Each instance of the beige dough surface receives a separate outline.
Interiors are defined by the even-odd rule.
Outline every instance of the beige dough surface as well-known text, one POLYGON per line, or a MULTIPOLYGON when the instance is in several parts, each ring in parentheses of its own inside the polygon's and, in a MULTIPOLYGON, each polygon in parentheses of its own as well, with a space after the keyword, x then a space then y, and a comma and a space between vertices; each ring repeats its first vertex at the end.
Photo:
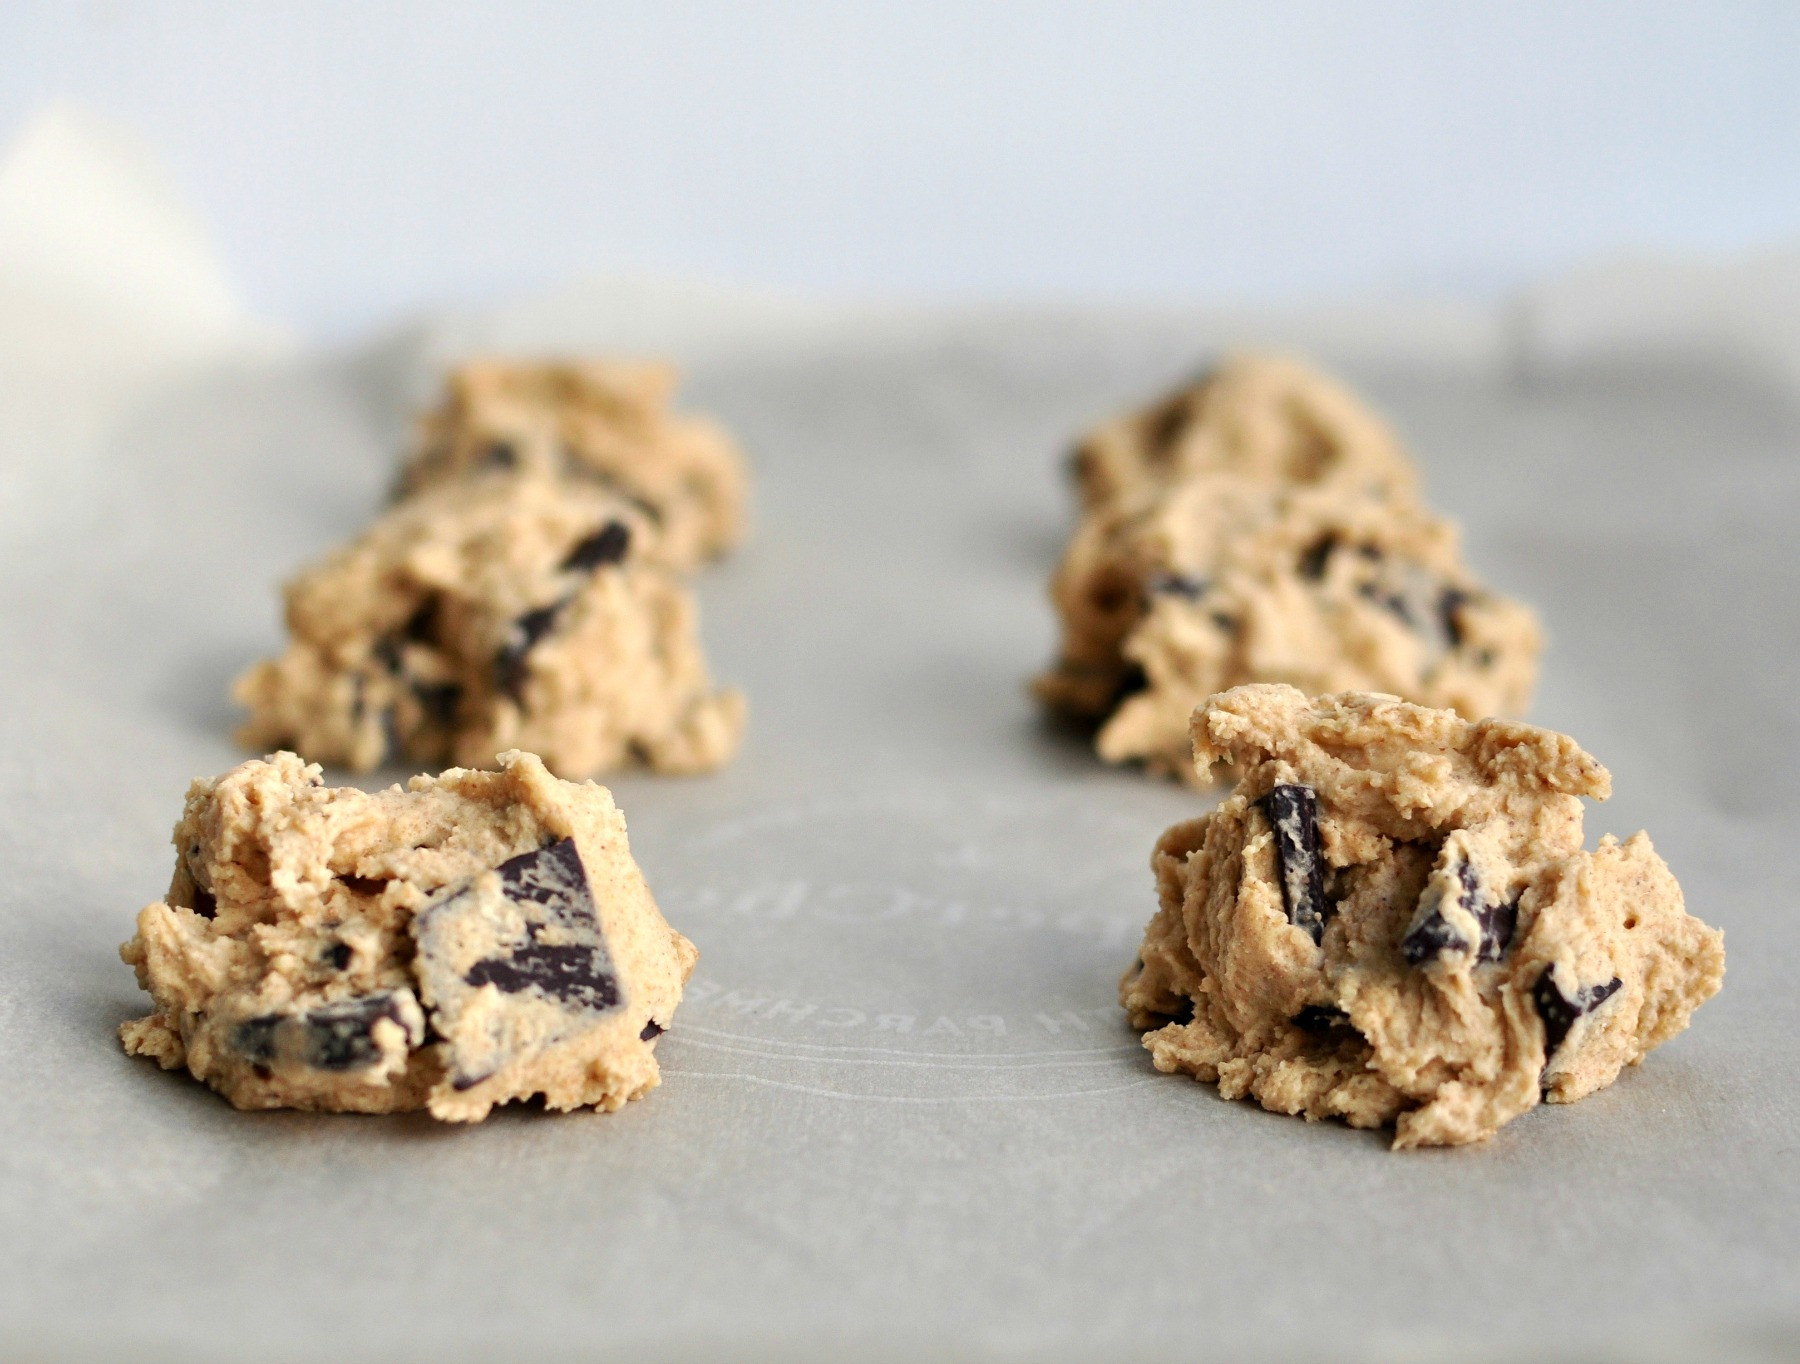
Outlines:
POLYGON ((1378 690, 1473 717, 1522 713, 1535 683, 1541 637, 1531 610, 1487 590, 1462 562, 1456 528, 1417 501, 1415 473, 1386 428, 1336 384, 1290 361, 1239 356, 1211 379, 1090 438, 1077 465, 1087 507, 1050 585, 1063 630, 1058 663, 1035 682, 1038 695, 1053 708, 1097 727, 1096 747, 1108 762, 1141 761, 1154 770, 1206 783, 1188 761, 1187 717, 1206 696, 1246 682, 1283 681, 1309 691, 1378 690))
POLYGON ((745 705, 738 692, 714 690, 698 643, 695 607, 684 584, 656 560, 656 526, 637 507, 600 487, 529 474, 496 473, 452 481, 399 503, 354 541, 299 575, 286 589, 287 651, 240 677, 233 694, 251 713, 238 738, 251 749, 292 748, 307 759, 365 771, 396 758, 431 765, 489 766, 504 748, 536 752, 558 776, 584 779, 632 761, 675 774, 708 770, 730 759, 741 732, 745 705))
POLYGON ((1311 699, 1287 685, 1249 685, 1212 697, 1191 719, 1196 765, 1230 762, 1243 776, 1217 811, 1169 828, 1152 855, 1160 900, 1136 962, 1121 980, 1121 1000, 1161 1072, 1185 1072, 1278 1112, 1396 1128, 1395 1147, 1478 1142, 1540 1101, 1570 1103, 1602 1087, 1687 1026, 1692 1012, 1722 985, 1723 936, 1686 912, 1680 887, 1643 833, 1583 851, 1583 797, 1606 798, 1609 774, 1565 735, 1493 718, 1476 723, 1388 696, 1348 693, 1311 699))
POLYGON ((319 769, 283 752, 193 784, 175 831, 176 867, 167 898, 140 911, 136 934, 120 951, 154 1001, 153 1012, 120 1028, 125 1049, 192 1072, 241 1109, 300 1108, 374 1113, 424 1108, 445 1121, 480 1121, 494 1105, 541 1094, 550 1108, 618 1108, 659 1083, 653 1040, 670 1022, 698 954, 661 916, 630 853, 623 818, 605 787, 559 781, 532 755, 513 752, 496 773, 454 769, 373 794, 323 786, 319 769))
POLYGON ((442 404, 422 418, 415 450, 402 472, 398 492, 404 497, 474 473, 510 470, 595 484, 633 503, 657 528, 656 552, 677 568, 691 568, 732 548, 744 534, 747 477, 743 458, 725 430, 707 419, 676 414, 670 407, 677 374, 671 365, 606 361, 551 362, 485 360, 466 363, 449 374, 442 404))

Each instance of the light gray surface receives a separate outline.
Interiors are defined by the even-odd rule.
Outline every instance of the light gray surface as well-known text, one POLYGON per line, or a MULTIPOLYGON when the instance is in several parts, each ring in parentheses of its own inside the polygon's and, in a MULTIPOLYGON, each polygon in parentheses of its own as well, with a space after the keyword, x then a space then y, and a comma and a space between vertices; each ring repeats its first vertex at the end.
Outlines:
MULTIPOLYGON (((1113 985, 1153 904, 1146 857, 1157 832, 1203 799, 1098 763, 1035 716, 1022 685, 1053 645, 1042 587, 1068 523, 1056 458, 1081 425, 1202 360, 1208 335, 1173 321, 1041 316, 931 321, 696 350, 687 397, 739 431, 756 464, 756 538, 699 586, 715 671, 750 693, 751 729, 736 765, 704 780, 618 779, 636 851, 669 917, 702 947, 700 973, 661 1048, 665 1084, 618 1116, 506 1112, 468 1131, 407 1119, 237 1113, 196 1083, 120 1053, 112 1029, 144 1005, 114 948, 170 876, 168 834, 188 778, 231 765, 229 677, 277 640, 274 583, 367 518, 384 481, 419 350, 198 380, 139 409, 75 477, 47 481, 36 523, 0 550, 0 1157, 0 1355, 308 1359, 1071 1358, 1685 1357, 1707 1344, 1785 1358, 1800 1296, 1794 905, 1798 822, 1794 516, 1800 509, 1800 418, 1780 391, 1701 370, 1593 368, 1522 380, 1443 365, 1357 374, 1418 449, 1436 502, 1462 516, 1477 569, 1540 606, 1552 639, 1535 719, 1572 733, 1612 768, 1618 796, 1590 813, 1589 836, 1648 827, 1700 915, 1727 930, 1729 980, 1689 1033, 1579 1107, 1536 1109, 1480 1149, 1390 1155, 1381 1136, 1278 1117, 1152 1070, 1114 1007, 1113 985)), ((579 317, 541 340, 581 341, 579 317)))

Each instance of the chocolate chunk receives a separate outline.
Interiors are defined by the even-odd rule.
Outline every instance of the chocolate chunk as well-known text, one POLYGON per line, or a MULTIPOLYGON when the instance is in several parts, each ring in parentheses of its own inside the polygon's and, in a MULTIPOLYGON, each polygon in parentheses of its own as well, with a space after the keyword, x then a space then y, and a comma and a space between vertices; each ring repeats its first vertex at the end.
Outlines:
POLYGON ((1579 1018, 1593 1011, 1622 987, 1622 980, 1615 975, 1608 983, 1578 989, 1573 999, 1564 994, 1555 982, 1555 967, 1547 967, 1532 988, 1531 998, 1545 1029, 1545 1052, 1546 1064, 1556 1053, 1579 1018))
POLYGON ((213 893, 196 885, 194 892, 192 910, 201 917, 210 920, 216 918, 217 908, 216 898, 213 893))
POLYGON ((569 553, 560 566, 562 571, 592 572, 601 567, 622 562, 628 552, 630 541, 630 528, 622 522, 611 521, 598 531, 580 541, 569 553))
POLYGON ((1326 533, 1302 553, 1298 567, 1299 574, 1309 581, 1318 581, 1323 578, 1328 560, 1338 546, 1339 540, 1335 533, 1326 533))
POLYGON ((372 878, 355 875, 346 875, 336 878, 349 889, 358 895, 378 896, 384 892, 389 883, 387 878, 372 878))
POLYGON ((374 1035, 375 1026, 385 1018, 403 1028, 409 1048, 423 1041, 417 1008, 409 991, 391 991, 334 1002, 303 1011, 270 1013, 242 1021, 232 1030, 231 1045, 254 1065, 268 1067, 284 1062, 332 1072, 364 1069, 381 1061, 381 1048, 374 1035))
POLYGON ((454 682, 431 683, 415 682, 411 685, 413 693, 428 723, 440 728, 453 728, 463 689, 454 682))
POLYGON ((497 469, 510 469, 516 466, 518 457, 516 449, 512 443, 505 441, 495 441, 487 446, 480 458, 481 467, 497 469))
POLYGON ((436 644, 441 606, 441 595, 435 592, 427 595, 401 628, 401 633, 407 641, 425 644, 436 644))
POLYGON ((1152 596, 1177 596, 1190 600, 1198 600, 1208 589, 1208 582, 1203 578, 1171 571, 1154 573, 1146 582, 1146 592, 1152 596))
POLYGON ((1297 784, 1276 785, 1260 802, 1274 832, 1277 857, 1277 868, 1283 902, 1289 922, 1306 931, 1316 943, 1321 942, 1328 908, 1324 890, 1324 862, 1320 852, 1317 824, 1317 795, 1312 788, 1297 784))
POLYGON ((653 1019, 647 1021, 640 1033, 640 1041, 651 1041, 666 1030, 653 1019))
POLYGON ((373 656, 389 673, 398 674, 402 668, 402 647, 400 641, 390 636, 385 636, 375 641, 371 651, 373 656))
POLYGON ((432 1024, 446 1040, 452 1085, 474 1085, 533 1050, 587 1030, 596 1018, 624 1006, 623 993, 604 939, 598 909, 575 841, 564 838, 497 866, 498 896, 493 893, 493 879, 483 878, 450 890, 413 919, 419 975, 432 1011, 432 1024), (484 995, 491 1004, 471 1008, 484 995))
POLYGON ((1133 663, 1128 666, 1120 676, 1110 699, 1109 708, 1115 708, 1128 698, 1149 689, 1150 684, 1148 675, 1141 665, 1133 663))
POLYGON ((1307 1033, 1317 1035, 1352 1029, 1349 1018, 1345 1011, 1334 1005, 1306 1005, 1291 1020, 1294 1026, 1307 1033))
POLYGON ((1464 956, 1474 950, 1478 961, 1491 962, 1500 960, 1513 937, 1517 924, 1518 898, 1508 901, 1488 897, 1481 885, 1474 866, 1465 858, 1458 858, 1454 864, 1457 904, 1475 919, 1480 935, 1479 944, 1473 944, 1443 915, 1442 894, 1435 880, 1420 897, 1414 920, 1399 945, 1408 963, 1417 966, 1443 952, 1464 956))
POLYGON ((516 702, 520 702, 527 670, 526 659, 533 648, 555 628, 559 615, 573 598, 564 598, 556 602, 526 612, 513 622, 507 639, 495 658, 495 684, 501 692, 516 702))
POLYGON ((1149 415, 1146 430, 1147 442, 1153 451, 1164 452, 1175 443, 1188 426, 1192 415, 1188 395, 1183 393, 1149 415))
POLYGON ((1470 601, 1470 594, 1459 588, 1447 587, 1439 598, 1438 613, 1441 629, 1449 648, 1453 650, 1460 648, 1465 638, 1460 616, 1462 608, 1470 601))
POLYGON ((334 969, 341 971, 347 969, 354 958, 354 951, 348 944, 339 941, 332 944, 326 951, 324 956, 334 969))

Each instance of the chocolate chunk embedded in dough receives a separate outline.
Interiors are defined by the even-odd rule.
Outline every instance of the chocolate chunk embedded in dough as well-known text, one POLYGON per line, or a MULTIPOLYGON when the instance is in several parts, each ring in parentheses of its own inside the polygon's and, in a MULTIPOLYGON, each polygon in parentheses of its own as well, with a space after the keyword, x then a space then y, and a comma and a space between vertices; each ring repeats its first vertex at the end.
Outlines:
POLYGON ((1564 993, 1555 981, 1555 967, 1549 967, 1540 975, 1531 992, 1533 1004, 1544 1026, 1546 1064, 1555 1055, 1578 1020, 1596 1009, 1622 987, 1622 979, 1616 976, 1606 983, 1577 989, 1572 998, 1564 993))
POLYGON ((560 565, 563 571, 592 572, 601 567, 623 561, 630 547, 630 530, 623 522, 613 521, 575 545, 560 565))
POLYGON ((419 1008, 411 990, 401 989, 324 1004, 306 1010, 270 1013, 247 1019, 237 1025, 231 1035, 232 1045, 253 1064, 264 1067, 299 1066, 334 1072, 368 1069, 383 1060, 383 1049, 375 1034, 378 1023, 387 1019, 401 1028, 408 1051, 423 1041, 423 1025, 419 1008))
POLYGON ((1420 898, 1413 922, 1400 942, 1401 952, 1415 967, 1444 953, 1463 957, 1473 952, 1479 962, 1500 961, 1516 929, 1518 902, 1488 895, 1474 866, 1465 856, 1451 852, 1443 874, 1434 875, 1420 898), (1472 918, 1479 937, 1475 942, 1444 912, 1449 902, 1472 918))
POLYGON ((1327 908, 1324 890, 1324 865, 1320 854, 1317 825, 1317 795, 1309 786, 1286 784, 1273 787, 1260 803, 1275 835, 1277 874, 1289 922, 1306 931, 1316 943, 1322 941, 1327 908))
POLYGON ((584 1031, 623 1006, 623 992, 603 934, 591 887, 575 841, 565 838, 510 860, 441 897, 413 920, 419 975, 435 1028, 448 1042, 453 1084, 463 1089, 584 1031))
POLYGON ((569 603, 569 597, 523 613, 513 622, 506 641, 495 658, 495 685, 515 702, 521 701, 527 668, 526 661, 529 654, 543 638, 555 629, 559 615, 569 603))

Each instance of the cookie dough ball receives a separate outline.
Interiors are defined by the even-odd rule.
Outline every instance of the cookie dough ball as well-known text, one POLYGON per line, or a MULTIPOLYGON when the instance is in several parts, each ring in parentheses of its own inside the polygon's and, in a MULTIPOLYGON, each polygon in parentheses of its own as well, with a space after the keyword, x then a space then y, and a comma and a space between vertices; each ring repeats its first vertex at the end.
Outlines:
POLYGON ((1476 723, 1387 696, 1353 693, 1311 699, 1287 685, 1249 685, 1215 696, 1192 717, 1196 763, 1230 760, 1244 775, 1217 811, 1168 829, 1152 856, 1161 899, 1136 962, 1121 981, 1121 1000, 1159 1069, 1217 1083, 1225 1098, 1252 1097, 1272 1111, 1396 1128, 1395 1147, 1477 1142, 1540 1101, 1573 1102, 1604 1086, 1686 1027, 1692 1012, 1722 985, 1723 935, 1686 913, 1680 887, 1643 833, 1584 852, 1581 797, 1606 798, 1611 780, 1599 764, 1562 734, 1492 719, 1476 723))
POLYGON ((1136 499, 1199 474, 1226 473, 1259 485, 1316 486, 1389 497, 1411 497, 1416 490, 1417 474, 1391 430, 1346 388, 1294 358, 1248 353, 1228 357, 1216 370, 1140 411, 1109 421, 1084 438, 1071 459, 1083 505, 1089 510, 1136 499))
POLYGON ((323 786, 319 769, 283 752, 193 784, 173 838, 179 854, 168 896, 139 913, 136 934, 120 951, 154 1001, 153 1012, 120 1028, 125 1049, 189 1071, 242 1109, 294 1108, 378 1113, 422 1108, 447 1121, 480 1121, 494 1105, 541 1094, 550 1108, 618 1108, 659 1083, 653 1041, 670 1023, 698 953, 661 916, 630 853, 623 818, 604 787, 558 781, 532 754, 502 754, 500 772, 453 770, 375 794, 323 786))
POLYGON ((656 549, 673 567, 691 568, 732 548, 744 534, 746 476, 743 458, 725 430, 709 420, 675 414, 670 407, 677 373, 668 365, 593 361, 563 363, 486 360, 466 364, 451 372, 442 405, 422 418, 416 450, 402 472, 398 490, 402 498, 476 472, 515 470, 597 484, 634 503, 659 529, 656 549))
POLYGON ((1188 760, 1187 717, 1210 694, 1250 682, 1286 682, 1310 692, 1378 690, 1473 717, 1522 713, 1535 684, 1542 635, 1529 608, 1488 591, 1462 563, 1455 526, 1418 503, 1412 470, 1384 430, 1337 387, 1298 366, 1244 361, 1182 400, 1196 411, 1185 431, 1184 461, 1163 465, 1084 514, 1050 586, 1063 630, 1059 660, 1033 687, 1048 706, 1095 728, 1100 756, 1205 783, 1188 760), (1334 440, 1300 438, 1308 428, 1293 412, 1338 412, 1334 440), (1206 400, 1215 387, 1239 401, 1206 400))
POLYGON ((559 776, 582 779, 634 761, 664 772, 702 772, 729 760, 741 732, 745 705, 739 693, 713 689, 696 638, 695 607, 683 584, 654 560, 655 527, 639 509, 601 488, 532 475, 498 475, 449 482, 397 505, 360 537, 293 581, 286 592, 290 646, 281 657, 260 663, 238 680, 233 695, 252 712, 238 739, 253 749, 292 748, 308 759, 364 771, 398 758, 425 764, 489 765, 500 750, 517 747, 537 752, 559 776))

